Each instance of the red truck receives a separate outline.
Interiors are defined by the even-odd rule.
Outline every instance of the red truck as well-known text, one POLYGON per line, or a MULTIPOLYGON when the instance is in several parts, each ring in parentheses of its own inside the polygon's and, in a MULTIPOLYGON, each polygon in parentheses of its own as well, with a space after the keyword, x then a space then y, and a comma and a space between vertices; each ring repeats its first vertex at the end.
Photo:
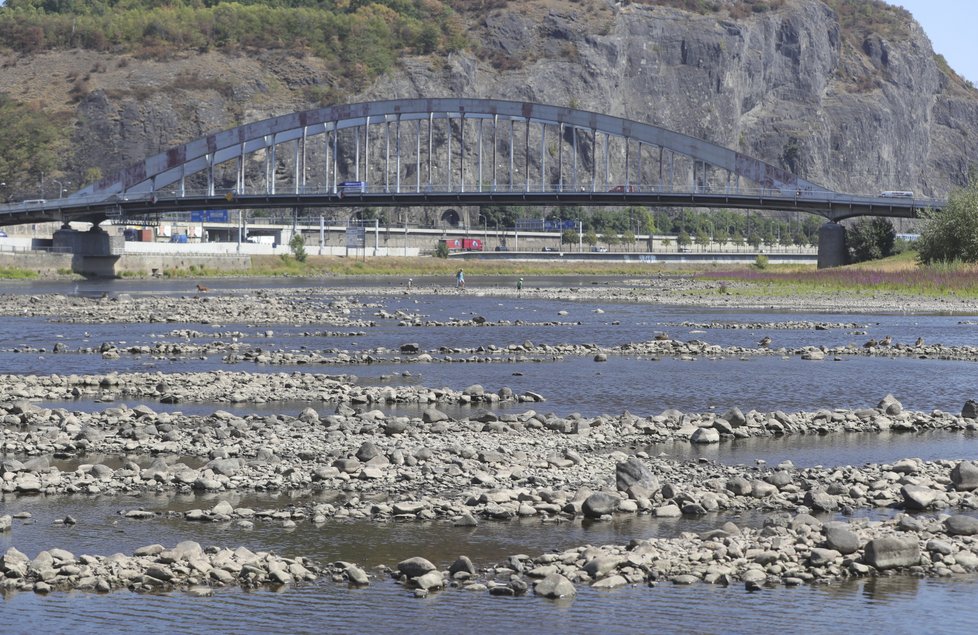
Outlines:
POLYGON ((483 251, 484 247, 482 239, 458 238, 452 239, 444 239, 439 242, 444 243, 449 251, 483 251))

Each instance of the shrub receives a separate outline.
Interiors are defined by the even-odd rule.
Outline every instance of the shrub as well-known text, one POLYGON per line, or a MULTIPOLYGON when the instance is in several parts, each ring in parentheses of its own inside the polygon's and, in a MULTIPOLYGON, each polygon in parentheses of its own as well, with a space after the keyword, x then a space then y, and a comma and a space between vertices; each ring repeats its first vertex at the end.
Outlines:
POLYGON ((307 255, 305 248, 305 242, 301 232, 296 232, 290 240, 289 244, 292 254, 296 261, 301 262, 305 262, 307 255))
POLYGON ((958 260, 971 263, 978 262, 978 181, 973 180, 967 188, 953 191, 950 195, 946 207, 941 211, 928 210, 923 213, 924 222, 919 240, 917 241, 918 259, 923 264, 949 262, 958 260))
POLYGON ((439 258, 447 259, 449 255, 449 250, 445 242, 439 242, 437 247, 435 251, 435 256, 439 258))
POLYGON ((758 254, 755 259, 753 266, 758 269, 763 270, 767 268, 769 263, 769 260, 767 256, 763 254, 758 254))
POLYGON ((875 217, 871 219, 863 218, 849 226, 846 230, 846 241, 851 262, 862 262, 870 260, 876 260, 893 255, 896 233, 891 223, 887 218, 875 217))

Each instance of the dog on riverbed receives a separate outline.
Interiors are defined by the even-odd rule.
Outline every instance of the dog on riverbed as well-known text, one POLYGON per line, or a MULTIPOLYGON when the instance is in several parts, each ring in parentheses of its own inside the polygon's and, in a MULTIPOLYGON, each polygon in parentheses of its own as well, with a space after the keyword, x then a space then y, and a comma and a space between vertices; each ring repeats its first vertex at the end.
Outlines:
POLYGON ((198 292, 205 292, 209 291, 208 287, 205 286, 197 283, 196 288, 198 292))

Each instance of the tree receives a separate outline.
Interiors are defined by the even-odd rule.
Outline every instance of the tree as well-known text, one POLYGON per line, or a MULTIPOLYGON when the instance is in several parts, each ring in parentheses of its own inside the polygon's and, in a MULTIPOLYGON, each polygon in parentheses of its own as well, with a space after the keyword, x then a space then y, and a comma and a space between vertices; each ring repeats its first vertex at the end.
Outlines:
POLYGON ((700 228, 696 230, 695 237, 696 243, 700 246, 700 250, 703 251, 704 249, 710 241, 710 236, 704 228, 700 228))
POLYGON ((896 233, 891 223, 887 218, 875 217, 871 219, 863 218, 850 225, 846 230, 846 241, 851 262, 862 262, 870 260, 876 260, 893 255, 896 233))
POLYGON ((305 242, 301 232, 296 232, 289 241, 289 246, 295 259, 299 262, 305 262, 307 255, 305 248, 305 242))
POLYGON ((568 229, 563 231, 561 235, 561 243, 564 244, 576 245, 579 244, 580 235, 577 231, 572 229, 568 229))
POLYGON ((630 230, 628 230, 621 235, 621 241, 626 247, 630 251, 632 251, 634 247, 636 239, 635 233, 630 230))
POLYGON ((587 244, 592 247, 598 243, 598 237, 595 231, 593 229, 586 232, 583 237, 583 242, 587 244))
POLYGON ((615 245, 619 243, 619 238, 618 234, 613 231, 605 233, 602 237, 602 241, 611 249, 615 245))
POLYGON ((691 238, 689 234, 684 230, 679 232, 677 239, 677 244, 680 248, 687 247, 691 244, 691 238))
POLYGON ((924 221, 917 244, 918 253, 917 258, 923 264, 958 260, 971 263, 978 262, 978 180, 972 180, 968 187, 951 192, 946 206, 940 211, 928 210, 922 214, 924 221))

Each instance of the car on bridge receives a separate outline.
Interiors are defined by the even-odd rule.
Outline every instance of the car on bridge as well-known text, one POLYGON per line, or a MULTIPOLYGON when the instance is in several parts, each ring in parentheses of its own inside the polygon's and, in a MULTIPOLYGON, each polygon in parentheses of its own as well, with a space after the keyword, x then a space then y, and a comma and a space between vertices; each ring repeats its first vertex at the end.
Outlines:
POLYGON ((883 191, 880 193, 880 197, 885 198, 914 198, 914 191, 883 191))
POLYGON ((367 183, 364 181, 346 181, 339 183, 338 187, 339 193, 340 198, 347 194, 363 194, 367 192, 367 183))

